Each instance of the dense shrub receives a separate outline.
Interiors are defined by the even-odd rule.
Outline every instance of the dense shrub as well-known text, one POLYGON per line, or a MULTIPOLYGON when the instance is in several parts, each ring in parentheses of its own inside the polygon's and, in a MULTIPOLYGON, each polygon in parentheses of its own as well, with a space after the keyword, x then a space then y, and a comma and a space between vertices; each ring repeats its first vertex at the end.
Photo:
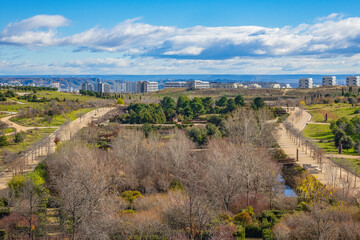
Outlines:
POLYGON ((269 228, 265 229, 263 229, 262 232, 262 239, 265 240, 274 240, 274 237, 271 229, 269 228))
POLYGON ((243 226, 239 225, 238 225, 235 233, 234 234, 235 239, 238 240, 244 240, 245 238, 245 228, 243 226))
POLYGON ((0 146, 8 146, 9 144, 7 136, 0 136, 0 146))
POLYGON ((242 211, 242 212, 234 216, 233 221, 240 224, 245 226, 250 224, 252 223, 252 219, 250 215, 247 211, 242 211))

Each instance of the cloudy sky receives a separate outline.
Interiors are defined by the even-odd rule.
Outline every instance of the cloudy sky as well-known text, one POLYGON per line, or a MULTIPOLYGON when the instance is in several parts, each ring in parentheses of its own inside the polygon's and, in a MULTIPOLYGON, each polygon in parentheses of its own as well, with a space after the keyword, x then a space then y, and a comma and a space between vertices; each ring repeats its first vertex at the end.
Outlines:
POLYGON ((125 0, 109 1, 77 0, 79 1, 0 0, 0 75, 19 74, 300 74, 306 73, 323 74, 345 74, 360 73, 360 12, 360 1, 284 0, 247 0, 241 1, 213 0, 166 0, 125 0))

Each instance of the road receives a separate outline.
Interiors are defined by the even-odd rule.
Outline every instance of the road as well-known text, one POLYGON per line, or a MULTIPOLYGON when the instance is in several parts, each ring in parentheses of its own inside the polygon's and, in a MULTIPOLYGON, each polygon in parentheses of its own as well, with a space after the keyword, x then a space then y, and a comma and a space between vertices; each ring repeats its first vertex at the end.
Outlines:
MULTIPOLYGON (((296 159, 296 155, 297 149, 299 152, 299 159, 298 164, 304 167, 304 164, 308 164, 312 166, 321 169, 321 172, 312 174, 317 177, 319 181, 328 186, 341 187, 348 189, 349 192, 358 191, 360 190, 360 179, 350 172, 338 167, 335 163, 332 162, 329 158, 336 156, 338 154, 326 154, 321 164, 314 159, 310 156, 310 152, 305 150, 304 146, 300 146, 295 143, 286 132, 286 131, 282 124, 281 124, 278 131, 278 143, 280 146, 289 157, 296 159)), ((294 127, 300 131, 302 131, 311 120, 312 117, 311 114, 304 110, 300 110, 299 108, 295 108, 295 110, 290 113, 290 115, 286 121, 292 123, 294 127)), ((338 155, 344 158, 348 158, 348 155, 338 155)))
MULTIPOLYGON (((82 128, 88 125, 92 121, 102 116, 114 108, 102 108, 91 111, 79 118, 61 127, 56 130, 48 137, 45 140, 41 145, 36 146, 21 159, 21 166, 17 166, 17 169, 13 168, 5 171, 1 173, 0 178, 0 196, 6 196, 7 192, 7 184, 11 179, 20 169, 22 173, 23 172, 29 172, 33 170, 39 162, 41 162, 47 155, 52 153, 56 151, 56 146, 54 142, 55 138, 59 138, 61 142, 68 140, 82 128)), ((23 129, 24 131, 27 127, 20 128, 23 127, 17 124, 18 129, 23 129)))

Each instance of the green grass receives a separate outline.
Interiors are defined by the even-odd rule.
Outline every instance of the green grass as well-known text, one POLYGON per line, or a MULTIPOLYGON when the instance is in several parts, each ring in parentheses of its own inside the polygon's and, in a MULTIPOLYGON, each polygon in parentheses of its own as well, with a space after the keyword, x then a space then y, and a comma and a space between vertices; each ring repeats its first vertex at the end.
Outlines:
POLYGON ((87 101, 91 100, 95 101, 99 101, 100 99, 95 97, 87 96, 82 96, 81 94, 73 93, 60 92, 48 91, 40 91, 35 94, 40 98, 44 97, 48 99, 54 98, 58 97, 61 101, 62 100, 65 98, 68 100, 72 100, 87 101))
MULTIPOLYGON (((316 141, 313 142, 319 146, 319 147, 323 149, 328 153, 333 154, 338 154, 338 150, 336 146, 335 148, 334 141, 334 135, 331 131, 329 125, 312 124, 308 124, 304 130, 303 129, 303 133, 305 137, 316 141)), ((343 150, 343 153, 349 155, 357 156, 358 154, 353 150, 355 149, 351 149, 347 150, 343 150)))
MULTIPOLYGON (((54 127, 56 126, 60 126, 66 122, 69 121, 69 122, 74 120, 78 118, 80 114, 85 114, 92 110, 93 110, 93 108, 90 108, 86 109, 82 109, 74 111, 73 112, 62 115, 58 115, 54 116, 51 122, 50 126, 54 127)), ((23 126, 34 127, 45 127, 49 126, 49 124, 45 117, 24 118, 13 117, 10 120, 18 124, 23 126)))
POLYGON ((356 117, 354 116, 359 116, 359 114, 354 114, 354 112, 357 108, 358 107, 354 107, 350 104, 343 103, 340 103, 331 105, 327 104, 317 104, 305 107, 312 115, 313 116, 312 121, 317 122, 324 122, 324 117, 327 112, 328 116, 328 123, 332 120, 336 120, 342 117, 351 118, 356 117))
POLYGON ((1 150, 5 149, 9 150, 13 152, 18 152, 26 150, 29 147, 37 141, 50 134, 56 129, 53 128, 44 128, 40 129, 35 129, 29 130, 23 134, 25 134, 25 140, 21 143, 14 143, 13 141, 14 137, 10 136, 8 137, 10 144, 9 146, 2 147, 1 150))

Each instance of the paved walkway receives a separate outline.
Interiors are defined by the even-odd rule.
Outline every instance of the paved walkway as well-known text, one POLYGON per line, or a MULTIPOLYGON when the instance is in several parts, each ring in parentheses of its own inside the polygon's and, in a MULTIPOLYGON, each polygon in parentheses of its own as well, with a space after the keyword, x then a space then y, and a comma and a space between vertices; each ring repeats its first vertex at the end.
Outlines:
MULTIPOLYGON (((39 162, 40 162, 49 154, 55 152, 56 146, 54 142, 55 138, 59 138, 61 142, 69 140, 72 136, 82 128, 88 125, 90 122, 112 110, 114 108, 102 108, 100 109, 96 109, 69 123, 56 130, 48 137, 44 143, 38 146, 34 147, 32 151, 29 152, 24 156, 23 161, 24 161, 21 167, 22 172, 29 172, 33 170, 39 162)), ((14 174, 14 169, 8 169, 0 174, 0 195, 5 196, 7 192, 7 184, 12 178, 14 174)))
MULTIPOLYGON (((280 146, 289 157, 296 159, 296 153, 298 149, 299 159, 298 163, 302 166, 306 165, 313 167, 310 169, 320 169, 320 172, 311 174, 317 177, 319 181, 326 185, 337 187, 341 187, 346 190, 350 192, 354 190, 360 190, 360 179, 351 173, 345 170, 346 169, 338 168, 336 164, 329 160, 329 157, 333 157, 335 155, 330 155, 328 154, 323 158, 322 163, 318 163, 317 160, 313 159, 310 155, 309 150, 306 150, 305 146, 300 146, 286 132, 285 128, 281 124, 278 133, 278 143, 280 146)), ((290 115, 286 121, 291 122, 295 128, 301 131, 305 128, 307 124, 311 119, 311 114, 304 110, 298 108, 294 108, 296 109, 290 113, 290 115)), ((349 155, 341 155, 341 157, 347 158, 349 155)))

